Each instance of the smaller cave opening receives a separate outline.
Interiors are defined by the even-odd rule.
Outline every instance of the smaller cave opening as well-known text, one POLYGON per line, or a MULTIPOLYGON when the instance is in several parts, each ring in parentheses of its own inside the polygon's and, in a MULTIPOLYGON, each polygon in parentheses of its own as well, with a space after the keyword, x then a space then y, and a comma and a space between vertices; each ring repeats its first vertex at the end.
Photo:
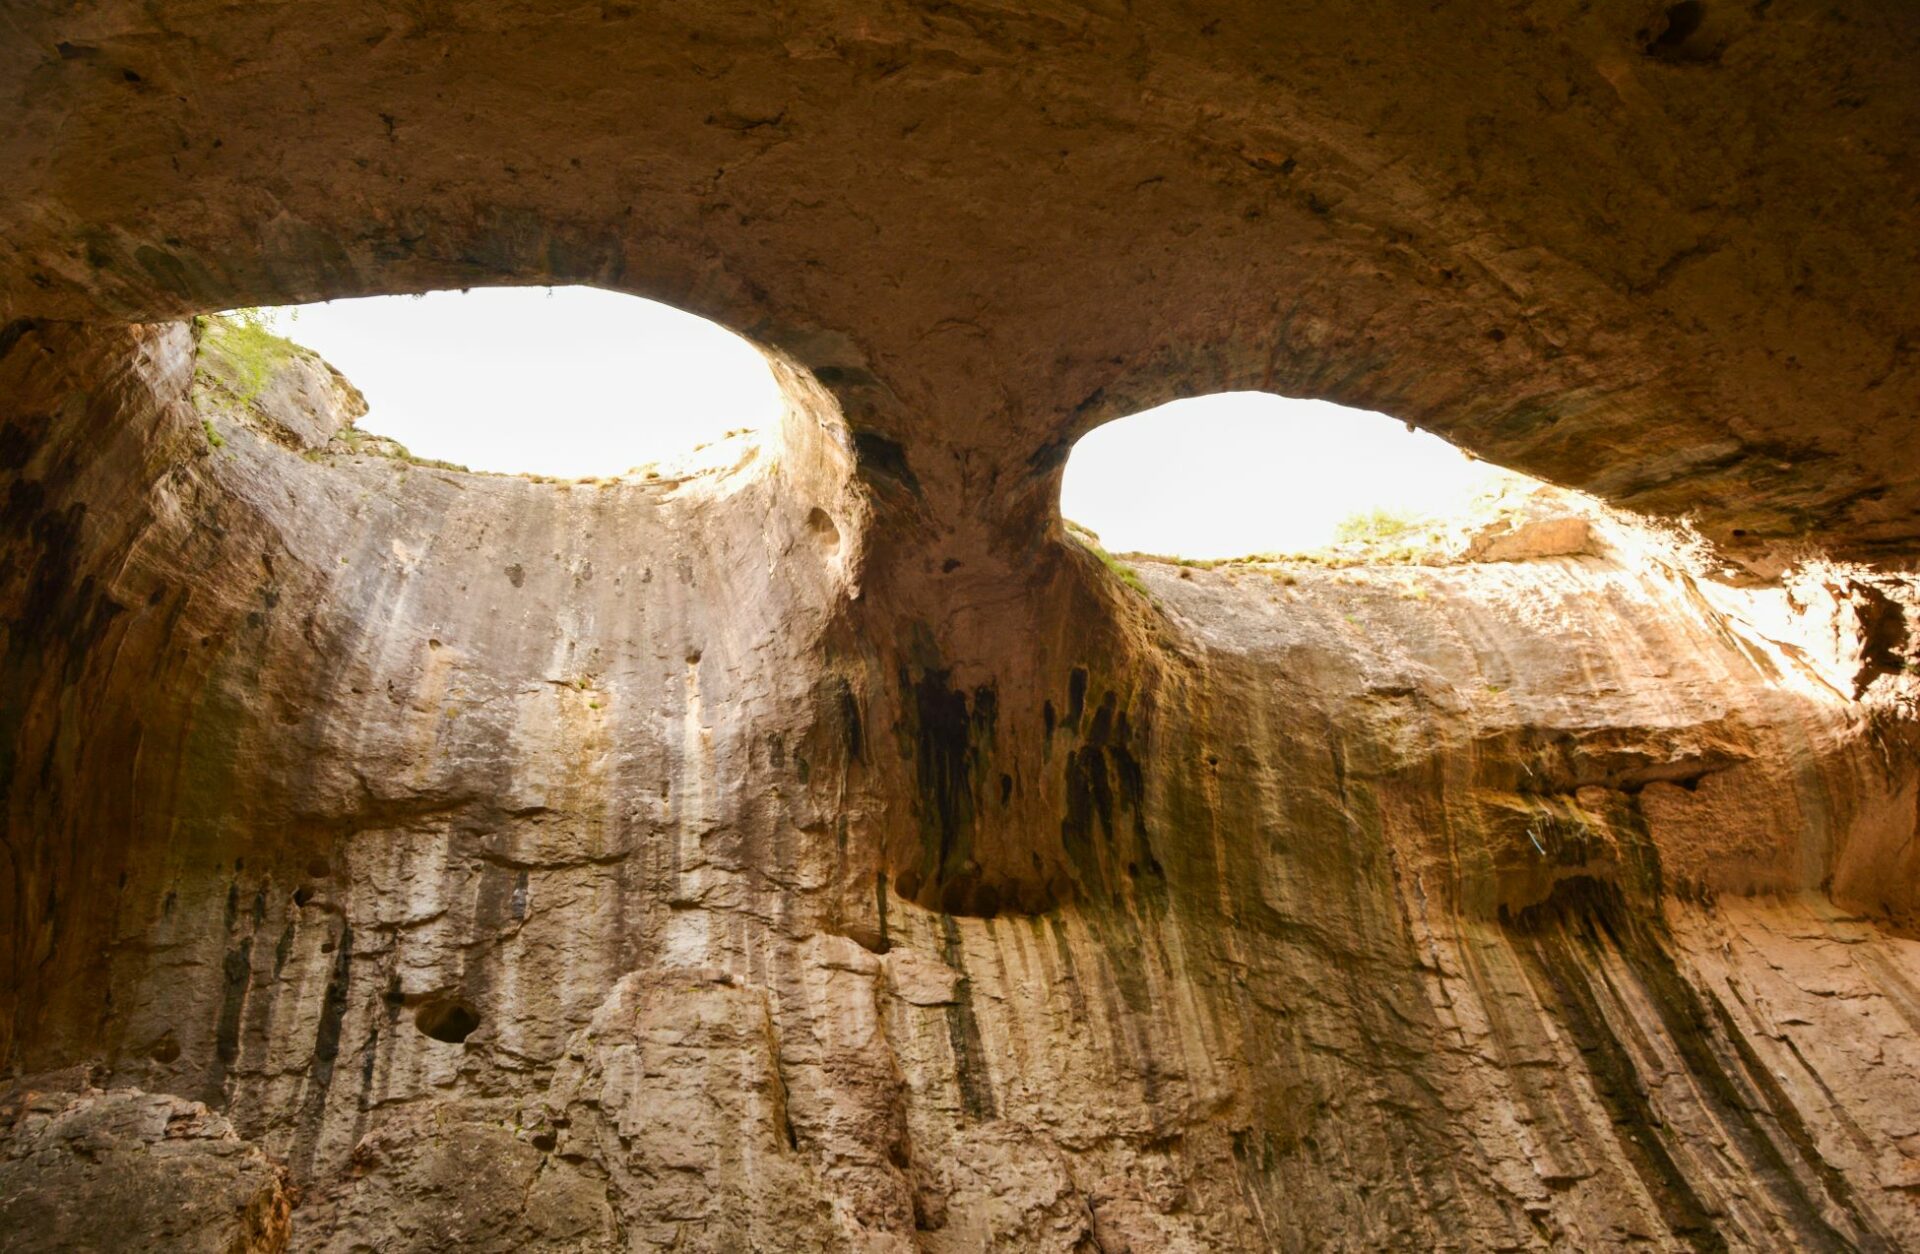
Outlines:
POLYGON ((461 1044, 479 1027, 481 1020, 478 1010, 461 998, 441 998, 428 1001, 417 1008, 414 1018, 416 1027, 425 1035, 434 1040, 451 1044, 461 1044))
POLYGON ((1258 392, 1235 392, 1185 399, 1107 423, 1084 436, 1070 452, 1062 483, 1061 510, 1070 530, 1112 554, 1151 555, 1190 561, 1229 561, 1263 555, 1315 553, 1337 547, 1386 550, 1426 544, 1441 525, 1475 512, 1499 513, 1487 504, 1492 498, 1525 496, 1546 486, 1539 481, 1477 459, 1438 437, 1384 414, 1258 392))

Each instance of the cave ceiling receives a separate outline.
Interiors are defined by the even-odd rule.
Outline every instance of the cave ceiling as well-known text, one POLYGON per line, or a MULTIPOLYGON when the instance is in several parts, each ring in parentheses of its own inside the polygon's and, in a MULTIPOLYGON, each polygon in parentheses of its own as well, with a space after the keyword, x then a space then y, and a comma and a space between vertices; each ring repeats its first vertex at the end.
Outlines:
POLYGON ((1920 480, 1911 425, 1920 384, 1920 12, 1899 0, 1744 4, 1150 4, 381 4, 326 0, 299 4, 11 4, 0 68, 11 123, 0 138, 0 310, 6 318, 149 320, 238 305, 495 283, 593 283, 664 300, 718 319, 819 374, 854 425, 902 445, 935 514, 972 497, 1019 499, 1091 425, 1177 396, 1251 387, 1381 409, 1514 467, 1654 513, 1691 513, 1722 546, 1763 568, 1809 548, 1903 563, 1920 539, 1920 480))

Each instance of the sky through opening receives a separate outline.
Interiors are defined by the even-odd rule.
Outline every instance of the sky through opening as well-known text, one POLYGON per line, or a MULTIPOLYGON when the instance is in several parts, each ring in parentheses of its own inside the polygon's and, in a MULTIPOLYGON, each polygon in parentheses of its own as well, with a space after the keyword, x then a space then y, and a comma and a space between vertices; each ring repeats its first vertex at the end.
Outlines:
POLYGON ((771 427, 781 413, 782 397, 765 359, 751 344, 711 321, 657 302, 588 287, 494 288, 343 300, 272 310, 274 331, 319 353, 362 391, 370 408, 358 427, 397 440, 417 456, 454 462, 475 470, 574 477, 616 475, 651 461, 673 458, 735 430, 771 427))
POLYGON ((1104 548, 1203 559, 1313 550, 1331 543, 1343 519, 1379 511, 1410 519, 1459 513, 1476 497, 1515 476, 1469 457, 1442 439, 1379 413, 1255 392, 1235 392, 1182 400, 1108 423, 1083 437, 1070 453, 1062 493, 1062 515, 1097 532, 1104 548))
MULTIPOLYGON (((715 323, 659 303, 586 287, 481 289, 343 300, 271 311, 274 329, 321 354, 361 389, 370 406, 360 428, 401 441, 413 454, 489 471, 575 477, 616 475, 651 462, 673 460, 736 429, 763 429, 777 420, 783 400, 766 362, 755 347, 715 323)), ((1308 550, 1330 544, 1342 519, 1378 510, 1408 517, 1454 513, 1506 474, 1385 415, 1259 393, 1225 393, 1180 401, 1103 425, 1076 444, 1065 472, 1063 514, 1097 533, 1106 549, 1203 558, 1308 550)))

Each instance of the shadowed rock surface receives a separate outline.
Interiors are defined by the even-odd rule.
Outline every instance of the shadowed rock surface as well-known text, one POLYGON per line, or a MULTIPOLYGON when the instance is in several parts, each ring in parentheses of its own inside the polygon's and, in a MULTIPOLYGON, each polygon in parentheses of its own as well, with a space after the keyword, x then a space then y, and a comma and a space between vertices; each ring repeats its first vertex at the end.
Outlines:
POLYGON ((1536 6, 1498 18, 1421 7, 1097 9, 369 8, 329 2, 169 12, 118 4, 19 7, 0 64, 19 122, 0 142, 0 614, 0 773, 7 809, 0 943, 0 1241, 36 1248, 1071 1251, 1438 1248, 1904 1249, 1920 1242, 1920 949, 1916 929, 1915 553, 1916 23, 1906 6, 1536 6), (237 375, 186 315, 246 303, 474 282, 597 281, 714 314, 770 347, 790 401, 783 422, 708 474, 575 485, 463 474, 354 438, 358 393, 309 354, 237 375), (1188 567, 1137 560, 1134 588, 1060 526, 1057 477, 1071 440, 1101 421, 1174 395, 1246 385, 1387 409, 1492 458, 1641 510, 1691 511, 1748 573, 1726 584, 1596 506, 1509 519, 1445 565, 1188 567))
POLYGON ((292 1197, 282 1168, 235 1134, 228 1122, 196 1101, 123 1089, 103 1093, 75 1069, 11 1087, 0 1110, 0 1249, 207 1251, 211 1254, 262 1254, 287 1248, 292 1197))

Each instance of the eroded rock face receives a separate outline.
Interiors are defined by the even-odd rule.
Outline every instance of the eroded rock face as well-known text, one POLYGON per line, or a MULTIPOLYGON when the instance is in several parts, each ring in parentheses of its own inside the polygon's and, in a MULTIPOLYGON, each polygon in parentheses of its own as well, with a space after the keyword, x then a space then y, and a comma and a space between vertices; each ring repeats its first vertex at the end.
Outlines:
POLYGON ((292 1197, 284 1169, 234 1133, 228 1121, 195 1101, 126 1089, 101 1092, 78 1070, 15 1081, 0 1098, 0 1249, 11 1251, 72 1250, 204 1251, 208 1254, 266 1254, 287 1248, 292 1197))
POLYGON ((0 139, 0 767, 7 856, 0 861, 0 1240, 11 1248, 1165 1250, 1437 1248, 1905 1248, 1920 1245, 1915 705, 1916 444, 1920 29, 1903 3, 1437 6, 919 7, 864 0, 817 6, 148 6, 23 6, 0 53, 12 125, 0 139), (485 282, 594 281, 712 314, 772 349, 792 402, 782 426, 716 474, 588 486, 462 475, 350 437, 359 395, 319 361, 223 358, 177 318, 227 306, 485 282), (1141 562, 1133 589, 1060 530, 1057 477, 1075 437, 1172 396, 1244 386, 1385 409, 1496 460, 1640 509, 1688 513, 1759 581, 1732 589, 1641 553, 1605 515, 1549 510, 1473 536, 1461 561, 1429 567, 1187 569, 1141 562))
MULTIPOLYGON (((190 326, 17 327, 0 359, 5 425, 5 682, 0 691, 9 831, 1 1055, 16 1073, 95 1063, 102 1104, 221 1120, 220 1162, 272 1163, 298 1190, 285 1240, 294 1249, 1196 1250, 1478 1247, 1894 1248, 1919 1243, 1913 740, 1909 578, 1815 571, 1781 587, 1726 588, 1633 555, 1596 515, 1582 556, 1355 569, 1137 567, 1143 595, 1054 528, 913 528, 912 489, 797 375, 787 420, 731 469, 690 479, 563 486, 288 446, 258 410, 195 408, 190 326)), ((16 1121, 0 1157, 71 1214, 111 1200, 103 1177, 71 1173, 16 1121)))

